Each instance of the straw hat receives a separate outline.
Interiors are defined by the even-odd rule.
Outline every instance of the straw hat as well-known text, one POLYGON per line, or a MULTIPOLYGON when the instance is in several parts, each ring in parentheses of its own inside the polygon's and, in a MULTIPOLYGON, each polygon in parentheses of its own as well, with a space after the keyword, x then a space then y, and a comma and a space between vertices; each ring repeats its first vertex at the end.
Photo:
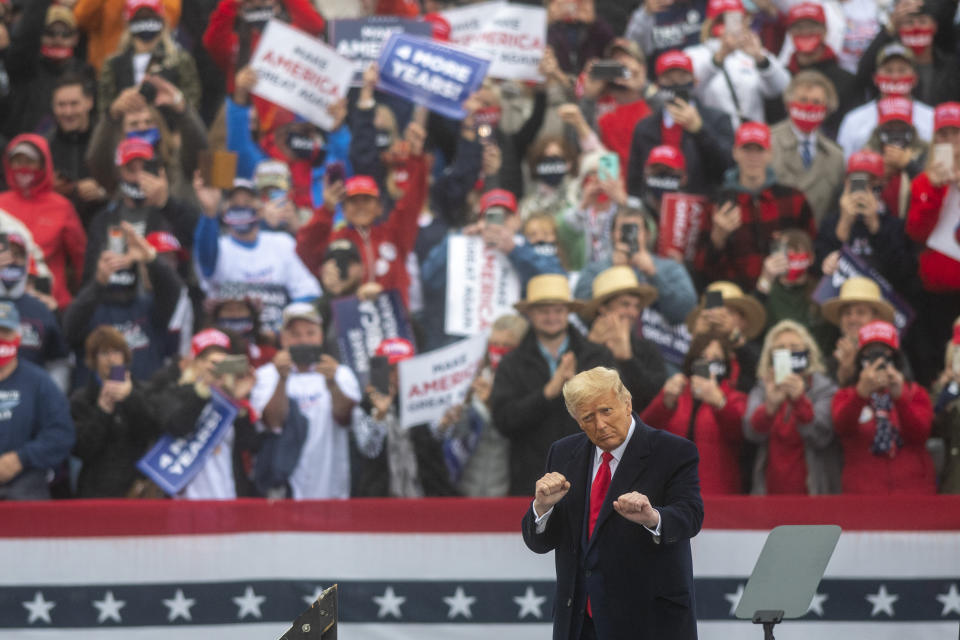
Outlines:
POLYGON ((877 317, 888 322, 893 322, 894 316, 894 308, 882 296, 879 286, 871 279, 864 277, 850 277, 841 286, 838 297, 825 301, 821 307, 822 316, 833 324, 839 326, 840 322, 841 311, 844 306, 851 303, 861 303, 866 304, 872 308, 877 317))
MULTIPOLYGON (((761 303, 751 296, 745 295, 740 287, 730 281, 716 281, 708 286, 706 291, 718 291, 722 293, 724 306, 740 312, 744 316, 746 323, 743 332, 747 339, 752 339, 761 333, 766 324, 766 313, 761 303)), ((704 307, 705 301, 705 295, 698 305, 687 315, 686 324, 689 331, 693 333, 697 318, 704 307)))
POLYGON ((583 303, 577 301, 572 298, 567 277, 561 274, 542 274, 528 280, 525 300, 515 303, 514 307, 523 314, 533 306, 547 304, 565 304, 570 311, 579 312, 583 307, 583 303))
POLYGON ((592 286, 592 299, 586 303, 582 315, 588 320, 593 320, 601 306, 616 296, 627 294, 639 297, 641 307, 646 307, 653 303, 658 297, 658 290, 650 284, 639 282, 633 268, 626 266, 613 266, 599 273, 593 281, 592 286))

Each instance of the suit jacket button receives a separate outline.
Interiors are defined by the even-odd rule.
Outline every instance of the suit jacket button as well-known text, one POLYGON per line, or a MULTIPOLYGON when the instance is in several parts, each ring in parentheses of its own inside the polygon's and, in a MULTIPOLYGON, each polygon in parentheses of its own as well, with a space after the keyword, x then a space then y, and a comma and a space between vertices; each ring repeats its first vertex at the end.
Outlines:
POLYGON ((572 598, 568 598, 566 605, 567 607, 571 607, 572 605, 572 598))
POLYGON ((590 570, 586 570, 585 575, 587 578, 591 577, 592 573, 592 571, 590 570))

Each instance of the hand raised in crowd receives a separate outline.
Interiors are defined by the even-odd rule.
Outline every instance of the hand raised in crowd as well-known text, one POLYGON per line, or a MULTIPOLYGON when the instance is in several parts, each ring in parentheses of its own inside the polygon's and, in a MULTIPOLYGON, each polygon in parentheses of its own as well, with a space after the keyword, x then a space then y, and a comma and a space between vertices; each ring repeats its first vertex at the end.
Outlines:
POLYGON ((357 290, 356 295, 361 301, 371 301, 377 298, 383 291, 383 286, 376 282, 367 282, 360 285, 357 290))
POLYGON ((20 474, 23 469, 19 456, 15 451, 10 451, 0 455, 0 485, 10 481, 20 474))
POLYGON ((788 271, 789 267, 788 259, 783 251, 774 251, 765 258, 763 264, 761 274, 761 280, 765 279, 772 282, 775 279, 788 271))
POLYGON ((609 329, 605 345, 617 360, 628 360, 633 357, 631 340, 632 327, 629 318, 614 314, 608 314, 605 319, 609 329))
POLYGON ((323 178, 323 192, 324 208, 331 212, 335 211, 337 206, 344 200, 346 191, 344 181, 339 180, 335 182, 331 183, 326 173, 323 178))
POLYGON ((577 364, 575 355, 571 352, 567 352, 560 358, 560 362, 551 378, 545 386, 543 391, 544 395, 547 399, 553 399, 559 397, 562 392, 563 385, 576 374, 577 364))
POLYGON ((837 341, 833 355, 838 363, 837 379, 842 382, 848 379, 853 375, 855 367, 854 361, 856 356, 857 346, 856 341, 846 336, 841 336, 837 341))
POLYGON ((795 373, 791 373, 782 381, 781 386, 788 399, 795 401, 804 396, 806 390, 806 384, 803 377, 795 373))
POLYGON ((95 202, 105 199, 107 195, 106 190, 93 178, 85 178, 75 182, 75 189, 78 197, 85 202, 95 202))
POLYGON ((725 395, 716 380, 715 375, 711 373, 710 378, 705 378, 695 375, 690 377, 691 390, 693 397, 702 401, 716 408, 722 407, 726 400, 725 395))
POLYGON ((729 31, 725 29, 719 39, 720 46, 713 57, 713 63, 718 67, 722 66, 724 61, 728 56, 739 48, 741 44, 741 39, 740 34, 729 31))
POLYGON ((249 103, 251 94, 258 81, 258 77, 256 71, 249 66, 245 66, 238 71, 235 76, 234 85, 233 102, 239 105, 246 105, 249 103))
POLYGON ((218 216, 222 197, 222 192, 219 188, 210 186, 205 184, 202 177, 201 172, 198 170, 194 172, 193 181, 193 188, 200 203, 203 214, 208 217, 215 218, 218 216))
POLYGON ((655 530, 660 521, 659 513, 654 509, 647 496, 635 491, 620 496, 614 501, 612 506, 616 512, 625 518, 644 527, 655 530))
POLYGON ((535 484, 535 495, 533 507, 537 516, 542 516, 561 500, 569 491, 571 487, 570 483, 560 472, 550 472, 541 477, 535 484))
POLYGON ((97 404, 106 414, 112 414, 115 410, 117 404, 122 402, 128 397, 132 390, 132 383, 129 371, 126 371, 124 381, 108 380, 104 381, 99 394, 97 404))
POLYGON ((336 371, 340 365, 339 361, 327 354, 322 354, 314 369, 323 376, 329 384, 335 382, 336 371))
POLYGON ((664 404, 667 408, 672 410, 676 408, 678 397, 682 394, 688 383, 687 377, 681 373, 677 373, 667 379, 662 390, 663 395, 662 400, 664 404))
POLYGON ((135 229, 129 222, 121 222, 121 228, 124 233, 127 246, 126 258, 135 262, 150 263, 156 258, 157 252, 135 229))
POLYGON ((386 416, 389 410, 392 405, 397 392, 395 385, 391 383, 388 395, 381 393, 368 384, 366 391, 368 397, 373 407, 373 417, 378 420, 383 420, 386 416))
POLYGON ((592 77, 592 71, 593 67, 599 60, 595 58, 590 60, 585 64, 582 77, 583 93, 584 98, 590 99, 594 99, 598 98, 607 86, 606 81, 592 77))
POLYGON ((487 246, 495 248, 505 255, 511 253, 515 247, 514 232, 509 228, 503 225, 495 224, 484 224, 482 234, 484 241, 487 246))
POLYGON ((119 94, 110 105, 109 110, 110 117, 116 120, 120 120, 124 114, 134 111, 139 111, 147 107, 148 103, 137 87, 128 87, 119 93, 119 94))
POLYGON ((165 171, 161 168, 158 176, 146 171, 141 171, 139 175, 139 183, 146 197, 146 204, 161 209, 166 206, 169 198, 169 185, 165 171))
POLYGON ((753 58, 757 64, 762 63, 767 56, 767 52, 764 48, 758 34, 748 28, 744 27, 740 32, 738 39, 738 47, 746 54, 753 58))
POLYGON ((111 275, 117 271, 129 267, 131 260, 125 255, 121 255, 108 251, 103 251, 98 258, 95 279, 100 286, 108 286, 111 275))
POLYGON ((500 148, 497 144, 490 143, 483 146, 482 159, 482 171, 485 176, 490 177, 497 175, 501 169, 502 163, 502 156, 500 148))
POLYGON ((776 384, 773 373, 771 370, 763 381, 765 394, 764 403, 767 415, 774 416, 787 398, 787 394, 781 385, 776 384))
POLYGON ((411 156, 419 156, 423 154, 424 145, 426 138, 426 130, 421 124, 411 121, 407 126, 404 133, 404 140, 409 144, 409 152, 411 156))
POLYGON ((272 360, 272 362, 278 373, 280 380, 286 380, 289 376, 293 366, 293 363, 289 351, 285 349, 276 352, 272 360))
POLYGON ((346 98, 341 98, 328 106, 327 111, 333 120, 333 124, 329 128, 330 131, 334 131, 340 128, 346 120, 348 112, 347 102, 346 98))
POLYGON ((575 103, 566 103, 557 107, 557 115, 564 123, 573 127, 578 134, 578 136, 582 138, 590 134, 592 130, 584 117, 581 108, 575 103))
POLYGON ((598 181, 600 190, 608 196, 613 203, 621 207, 626 206, 627 194, 623 182, 617 178, 612 178, 598 181))
POLYGON ((263 220, 271 227, 276 228, 285 224, 290 232, 295 232, 299 226, 300 220, 298 215, 296 206, 288 196, 279 200, 269 199, 263 203, 262 212, 263 220))
POLYGON ((890 394, 894 400, 898 400, 902 394, 905 382, 904 374, 891 364, 887 366, 888 374, 888 385, 890 394))
POLYGON ((913 152, 908 148, 903 148, 896 145, 887 144, 883 146, 883 151, 882 153, 884 165, 896 172, 903 171, 914 158, 913 152))
POLYGON ((156 97, 153 104, 158 107, 167 106, 177 113, 183 113, 187 107, 186 102, 183 92, 171 82, 159 75, 145 75, 143 82, 151 84, 157 89, 156 97))
POLYGON ((888 29, 892 35, 896 36, 900 28, 909 17, 922 9, 922 0, 900 0, 899 2, 895 2, 889 17, 888 29))
POLYGON ((887 387, 890 383, 890 373, 893 367, 887 364, 884 359, 878 358, 862 367, 861 372, 856 384, 856 390, 859 396, 863 398, 869 398, 871 394, 882 389, 887 387))
POLYGON ((711 241, 717 249, 723 249, 729 237, 741 227, 742 223, 742 214, 739 206, 732 202, 726 202, 714 211, 712 218, 711 241))
POLYGON ((554 82, 565 85, 569 83, 569 80, 565 73, 560 69, 556 56, 552 47, 547 45, 544 50, 542 58, 538 68, 540 74, 544 77, 547 84, 554 82))
POLYGON ((955 182, 960 184, 960 169, 949 170, 940 161, 935 161, 927 170, 927 174, 931 184, 936 187, 941 187, 951 182, 955 182))
POLYGON ((463 415, 464 405, 462 404, 458 404, 448 408, 443 415, 438 423, 438 427, 441 433, 445 433, 451 427, 455 424, 460 421, 463 415))
POLYGON ((824 275, 828 275, 832 276, 836 270, 840 255, 840 251, 838 250, 832 252, 825 257, 821 266, 821 269, 824 275))
MULTIPOLYGON (((657 268, 652 256, 645 246, 641 244, 636 252, 631 253, 631 247, 626 243, 618 241, 614 243, 612 256, 611 258, 613 266, 632 266, 648 276, 654 276, 657 272, 657 268)), ((680 260, 682 263, 682 256, 680 260)))
POLYGON ((688 133, 695 134, 701 130, 703 123, 702 119, 695 105, 678 98, 673 101, 666 103, 666 109, 674 120, 688 133))
POLYGON ((473 397, 484 404, 488 403, 492 390, 493 380, 492 376, 484 375, 481 371, 474 379, 471 385, 471 390, 473 397))
POLYGON ((218 380, 218 386, 229 394, 234 400, 246 400, 250 395, 256 383, 256 376, 252 366, 243 374, 238 376, 228 375, 218 380))

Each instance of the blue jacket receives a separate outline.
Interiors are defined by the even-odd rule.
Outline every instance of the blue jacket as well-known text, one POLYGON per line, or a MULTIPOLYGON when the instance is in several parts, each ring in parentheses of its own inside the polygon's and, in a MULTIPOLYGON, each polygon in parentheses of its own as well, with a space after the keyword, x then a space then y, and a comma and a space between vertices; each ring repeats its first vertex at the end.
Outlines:
POLYGON ((25 470, 38 469, 49 469, 64 461, 75 443, 75 428, 70 413, 67 399, 44 370, 32 363, 20 360, 17 367, 10 376, 0 382, 0 454, 15 450, 25 470))

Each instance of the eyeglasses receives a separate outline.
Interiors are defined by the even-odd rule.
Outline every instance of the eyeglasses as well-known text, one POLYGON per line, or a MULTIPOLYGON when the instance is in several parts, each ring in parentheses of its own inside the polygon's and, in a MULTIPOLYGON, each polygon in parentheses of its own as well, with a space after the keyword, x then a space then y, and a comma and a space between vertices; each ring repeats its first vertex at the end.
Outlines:
POLYGON ((71 38, 77 34, 76 30, 64 29, 46 29, 43 33, 44 36, 52 38, 56 38, 67 39, 71 38))

